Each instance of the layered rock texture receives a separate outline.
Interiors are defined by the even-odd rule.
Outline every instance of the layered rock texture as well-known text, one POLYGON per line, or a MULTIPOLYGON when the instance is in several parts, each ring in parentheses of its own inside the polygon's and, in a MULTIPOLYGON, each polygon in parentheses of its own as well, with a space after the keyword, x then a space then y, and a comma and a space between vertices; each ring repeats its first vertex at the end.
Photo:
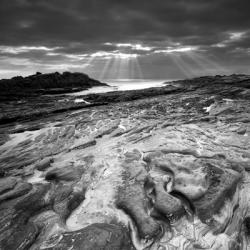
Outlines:
MULTIPOLYGON (((172 82, 161 88, 144 90, 91 95, 82 98, 92 104, 71 109, 72 100, 69 98, 67 109, 54 112, 47 111, 46 115, 26 116, 28 108, 20 115, 19 120, 2 122, 0 130, 0 249, 5 250, 43 249, 58 250, 74 249, 99 250, 121 250, 144 249, 153 250, 202 249, 225 250, 248 249, 250 245, 250 116, 250 77, 243 75, 204 77, 189 80, 172 82)), ((3 115, 10 116, 10 112, 5 105, 3 115)), ((54 101, 63 100, 65 96, 59 96, 54 101)), ((39 110, 39 97, 35 102, 39 110)))

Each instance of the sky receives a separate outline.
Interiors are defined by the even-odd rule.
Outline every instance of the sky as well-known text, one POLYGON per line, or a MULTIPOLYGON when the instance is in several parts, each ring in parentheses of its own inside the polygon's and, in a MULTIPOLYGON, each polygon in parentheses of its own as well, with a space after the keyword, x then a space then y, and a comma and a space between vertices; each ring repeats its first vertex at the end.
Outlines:
POLYGON ((69 71, 86 73, 95 79, 180 79, 206 75, 242 73, 250 74, 250 0, 104 0, 1 0, 0 9, 0 78, 8 78, 18 75, 26 76, 38 71, 44 73, 69 71))

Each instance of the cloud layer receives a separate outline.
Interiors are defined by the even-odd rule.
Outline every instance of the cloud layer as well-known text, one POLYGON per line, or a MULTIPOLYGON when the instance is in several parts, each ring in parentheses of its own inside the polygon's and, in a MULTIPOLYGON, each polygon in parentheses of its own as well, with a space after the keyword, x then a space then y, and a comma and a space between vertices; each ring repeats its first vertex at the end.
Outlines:
POLYGON ((200 75, 222 73, 250 73, 249 67, 250 59, 250 2, 246 0, 188 0, 178 0, 172 1, 152 0, 93 0, 89 1, 73 0, 2 0, 0 8, 0 78, 19 74, 23 75, 39 71, 45 72, 69 70, 86 72, 95 77, 119 77, 119 71, 125 71, 131 74, 126 77, 169 78, 180 78, 200 75), (115 76, 114 71, 118 71, 115 76))

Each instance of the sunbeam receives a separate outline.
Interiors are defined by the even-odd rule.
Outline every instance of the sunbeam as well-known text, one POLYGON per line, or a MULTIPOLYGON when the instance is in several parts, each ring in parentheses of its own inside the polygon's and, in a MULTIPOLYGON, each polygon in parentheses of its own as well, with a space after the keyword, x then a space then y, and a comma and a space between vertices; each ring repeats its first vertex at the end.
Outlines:
POLYGON ((208 56, 204 56, 201 54, 197 52, 192 52, 187 54, 187 56, 198 66, 196 67, 200 67, 203 72, 204 70, 204 74, 212 74, 215 72, 217 72, 226 73, 226 69, 220 64, 217 61, 209 59, 208 56))
POLYGON ((176 65, 184 76, 189 78, 193 76, 194 76, 194 71, 190 66, 190 65, 185 62, 181 57, 179 54, 171 53, 170 52, 169 56, 172 60, 174 64, 175 65, 176 65))
POLYGON ((136 54, 120 53, 122 52, 115 50, 117 51, 111 52, 97 52, 91 55, 89 59, 85 62, 84 66, 87 68, 88 66, 86 65, 91 65, 95 68, 98 68, 99 72, 100 73, 96 73, 99 80, 108 79, 126 79, 137 78, 142 79, 143 77, 142 69, 138 60, 138 55, 136 54))
POLYGON ((109 75, 111 66, 113 63, 114 58, 110 58, 108 59, 104 59, 105 61, 103 69, 102 68, 101 72, 99 76, 99 79, 102 80, 106 78, 108 78, 108 73, 109 75))
POLYGON ((135 58, 135 60, 133 61, 135 64, 135 71, 137 74, 135 78, 143 79, 144 78, 143 75, 142 69, 140 63, 139 62, 139 58, 135 58))

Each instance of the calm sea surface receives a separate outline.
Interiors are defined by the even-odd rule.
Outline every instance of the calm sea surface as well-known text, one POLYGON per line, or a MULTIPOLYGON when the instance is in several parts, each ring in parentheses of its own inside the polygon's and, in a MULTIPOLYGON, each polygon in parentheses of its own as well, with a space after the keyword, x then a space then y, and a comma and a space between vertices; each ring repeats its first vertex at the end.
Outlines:
POLYGON ((94 87, 88 90, 72 93, 68 94, 76 96, 85 95, 93 93, 104 93, 114 91, 134 90, 139 89, 144 89, 154 87, 159 87, 164 86, 164 82, 169 82, 173 80, 153 80, 145 79, 147 80, 141 79, 108 79, 102 81, 106 83, 110 86, 106 87, 94 87))

